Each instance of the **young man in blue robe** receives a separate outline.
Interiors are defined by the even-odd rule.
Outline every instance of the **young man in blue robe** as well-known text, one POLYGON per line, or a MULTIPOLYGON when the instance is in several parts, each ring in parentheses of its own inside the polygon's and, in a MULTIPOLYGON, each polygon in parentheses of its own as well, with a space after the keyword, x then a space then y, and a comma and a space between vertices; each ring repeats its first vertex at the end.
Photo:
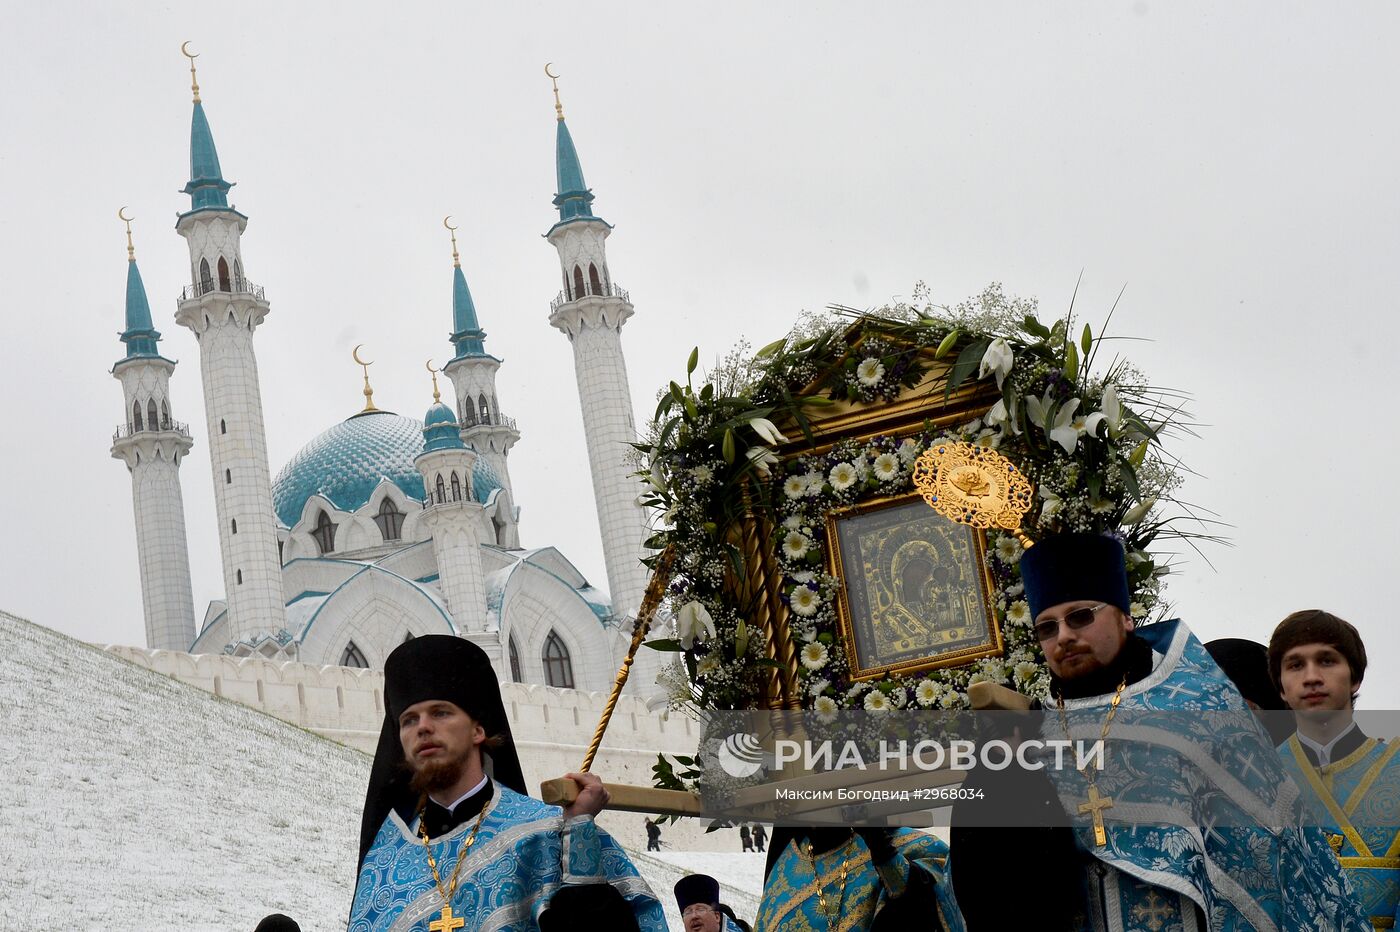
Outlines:
POLYGON ((577 800, 563 811, 528 797, 494 672, 484 651, 463 638, 439 635, 414 638, 397 648, 386 661, 384 693, 386 716, 371 774, 362 824, 358 877, 348 928, 352 932, 551 932, 564 929, 666 932, 661 906, 620 847, 594 824, 594 816, 606 806, 607 795, 596 775, 571 774, 581 787, 577 800))
POLYGON ((1037 807, 1036 820, 1010 829, 969 826, 978 806, 959 804, 954 807, 951 861, 953 890, 970 932, 1025 927, 1057 932, 1110 929, 1125 932, 1359 932, 1368 928, 1321 830, 1303 826, 1295 788, 1287 779, 1268 738, 1238 692, 1195 637, 1179 621, 1134 628, 1122 546, 1114 537, 1074 534, 1044 539, 1026 550, 1020 565, 1036 633, 1050 669, 1052 701, 1039 723, 1044 738, 1107 736, 1104 766, 973 772, 965 785, 985 788, 984 810, 1021 802, 1023 813, 1037 807))
POLYGON ((1310 790, 1321 804, 1318 811, 1332 846, 1348 874, 1356 894, 1374 929, 1393 929, 1400 918, 1400 776, 1400 745, 1366 736, 1353 719, 1354 704, 1367 666, 1365 647, 1355 627, 1334 615, 1318 609, 1292 613, 1277 626, 1269 645, 1269 670, 1283 699, 1294 712, 1298 731, 1279 747, 1285 763, 1299 785, 1310 790))

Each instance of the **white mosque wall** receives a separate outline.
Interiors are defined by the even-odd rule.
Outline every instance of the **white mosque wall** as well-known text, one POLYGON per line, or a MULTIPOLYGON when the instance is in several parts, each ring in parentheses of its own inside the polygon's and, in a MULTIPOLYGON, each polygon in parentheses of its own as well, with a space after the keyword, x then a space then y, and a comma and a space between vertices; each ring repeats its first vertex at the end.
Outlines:
MULTIPOLYGON (((107 645, 105 650, 132 663, 273 716, 371 755, 375 749, 384 719, 382 670, 358 669, 214 654, 193 655, 182 652, 107 645)), ((507 682, 500 685, 513 739, 519 751, 528 787, 536 792, 540 782, 578 770, 608 698, 607 694, 507 682)), ((700 727, 684 715, 663 716, 648 710, 643 700, 624 695, 619 699, 593 770, 607 782, 650 787, 658 753, 692 755, 696 749, 700 727)), ((705 834, 705 824, 692 819, 664 828, 666 843, 679 850, 706 850, 735 845, 732 832, 705 834)), ((605 812, 599 821, 607 830, 634 846, 644 837, 641 814, 605 812)))

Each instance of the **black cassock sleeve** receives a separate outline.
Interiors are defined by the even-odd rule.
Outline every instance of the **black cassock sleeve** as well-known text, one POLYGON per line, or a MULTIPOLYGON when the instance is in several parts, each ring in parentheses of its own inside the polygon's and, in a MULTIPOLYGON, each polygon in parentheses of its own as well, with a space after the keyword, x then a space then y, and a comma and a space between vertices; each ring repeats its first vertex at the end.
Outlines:
POLYGON ((897 898, 888 899, 875 918, 870 932, 946 932, 946 927, 940 920, 934 880, 928 872, 912 862, 909 866, 909 876, 904 892, 897 898))
POLYGON ((555 893, 539 920, 541 932, 637 932, 639 928, 631 905, 616 888, 608 884, 566 885, 555 893))

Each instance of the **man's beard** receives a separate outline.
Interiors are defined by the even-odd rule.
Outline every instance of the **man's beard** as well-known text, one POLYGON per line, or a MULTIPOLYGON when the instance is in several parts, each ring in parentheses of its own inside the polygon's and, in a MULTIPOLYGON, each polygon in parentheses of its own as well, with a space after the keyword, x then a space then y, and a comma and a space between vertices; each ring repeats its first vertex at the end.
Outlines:
POLYGON ((420 794, 429 794, 450 788, 460 779, 468 759, 470 751, 470 747, 451 757, 438 756, 409 766, 413 769, 410 786, 413 791, 420 794))

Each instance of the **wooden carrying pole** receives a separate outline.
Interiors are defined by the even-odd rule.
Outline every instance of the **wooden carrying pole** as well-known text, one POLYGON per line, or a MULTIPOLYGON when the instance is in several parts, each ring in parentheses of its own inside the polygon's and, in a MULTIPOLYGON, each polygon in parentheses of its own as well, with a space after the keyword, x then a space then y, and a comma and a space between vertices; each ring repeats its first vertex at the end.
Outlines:
MULTIPOLYGON (((642 600, 630 645, 579 771, 590 772, 622 691, 630 675, 630 669, 668 586, 675 557, 674 544, 662 552, 642 600)), ((619 784, 604 784, 609 796, 608 809, 635 812, 697 815, 702 811, 698 796, 688 792, 619 784)), ((568 806, 578 797, 578 784, 566 777, 541 782, 541 799, 550 805, 568 806)))

